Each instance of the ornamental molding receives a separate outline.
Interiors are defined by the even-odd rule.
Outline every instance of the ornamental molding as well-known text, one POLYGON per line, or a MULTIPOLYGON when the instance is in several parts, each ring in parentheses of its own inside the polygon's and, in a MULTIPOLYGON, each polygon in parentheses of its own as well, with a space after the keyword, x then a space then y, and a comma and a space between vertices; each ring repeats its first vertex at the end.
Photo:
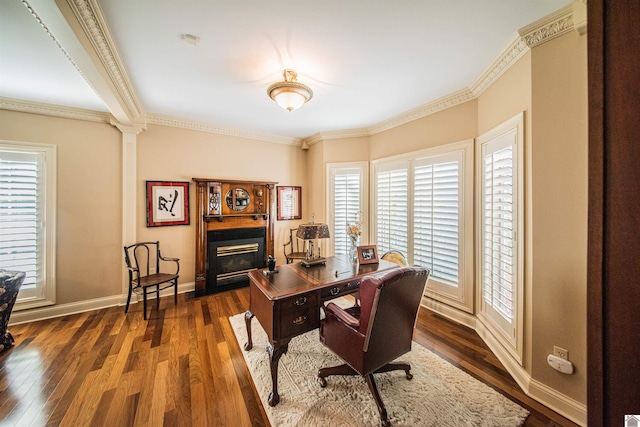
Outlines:
POLYGON ((570 5, 517 31, 529 48, 532 48, 538 45, 569 32, 574 29, 573 14, 573 5, 570 5))
POLYGON ((85 33, 89 38, 96 52, 99 56, 102 64, 107 72, 116 90, 132 115, 132 120, 134 121, 143 115, 142 109, 135 95, 122 63, 116 50, 114 42, 107 30, 106 22, 100 11, 99 5, 93 0, 68 0, 68 3, 82 26, 85 33))
POLYGON ((245 138, 288 145, 301 146, 302 139, 280 136, 271 134, 249 131, 240 129, 226 128, 207 123, 153 114, 146 114, 147 124, 152 124, 199 131, 213 133, 241 138, 245 138))
POLYGON ((36 114, 55 117, 86 121, 90 122, 111 124, 112 116, 110 113, 106 113, 88 110, 49 104, 39 103, 0 97, 0 109, 11 111, 36 114))

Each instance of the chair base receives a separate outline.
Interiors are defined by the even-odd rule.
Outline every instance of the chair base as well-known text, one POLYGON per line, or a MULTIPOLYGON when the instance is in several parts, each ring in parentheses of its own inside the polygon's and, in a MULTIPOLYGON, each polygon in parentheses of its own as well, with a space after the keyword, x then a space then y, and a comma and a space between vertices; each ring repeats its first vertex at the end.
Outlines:
POLYGON ((401 370, 405 371, 406 379, 411 380, 414 376, 410 373, 411 365, 403 362, 391 362, 379 368, 373 372, 366 375, 362 375, 349 365, 345 364, 331 367, 321 368, 318 372, 318 376, 321 387, 326 387, 327 383, 325 378, 332 375, 353 376, 357 375, 364 377, 376 403, 381 419, 381 426, 392 426, 388 418, 386 407, 381 398, 374 379, 373 374, 387 372, 397 370, 401 370))

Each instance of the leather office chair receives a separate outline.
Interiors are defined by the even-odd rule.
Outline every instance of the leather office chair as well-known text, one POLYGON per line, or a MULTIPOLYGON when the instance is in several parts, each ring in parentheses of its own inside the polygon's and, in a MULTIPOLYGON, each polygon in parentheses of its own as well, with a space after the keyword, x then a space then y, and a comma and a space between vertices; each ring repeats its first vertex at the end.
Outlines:
POLYGON ((159 242, 143 242, 124 247, 125 261, 129 274, 129 285, 128 296, 125 311, 127 314, 129 307, 132 291, 143 295, 143 301, 144 319, 147 320, 147 297, 148 289, 152 287, 151 292, 156 292, 156 309, 159 309, 160 293, 161 290, 174 286, 174 304, 177 304, 177 291, 179 267, 179 259, 163 257, 160 251, 159 242), (171 262, 175 263, 175 273, 161 273, 161 262, 171 262))
POLYGON ((390 426, 386 409, 376 386, 373 374, 404 369, 407 379, 412 379, 409 363, 391 362, 411 350, 413 331, 420 303, 430 271, 422 267, 407 267, 393 270, 379 277, 366 276, 360 283, 360 306, 344 310, 333 303, 327 304, 325 311, 326 315, 320 324, 320 341, 347 363, 342 365, 320 369, 318 375, 321 387, 325 387, 327 383, 325 378, 331 375, 360 375, 364 377, 376 402, 383 426, 390 426))
POLYGON ((306 259, 306 241, 302 239, 298 239, 296 235, 298 228, 289 229, 290 235, 289 241, 283 245, 284 247, 283 249, 287 264, 291 263, 299 259, 299 260, 306 259), (289 251, 287 254, 287 248, 289 245, 289 251))

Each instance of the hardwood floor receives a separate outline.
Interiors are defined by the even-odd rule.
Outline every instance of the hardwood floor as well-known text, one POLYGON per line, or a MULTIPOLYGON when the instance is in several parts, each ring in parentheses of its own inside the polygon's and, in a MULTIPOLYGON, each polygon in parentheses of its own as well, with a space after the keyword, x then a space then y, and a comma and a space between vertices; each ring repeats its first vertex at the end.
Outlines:
MULTIPOLYGON (((0 355, 0 425, 51 426, 161 426, 268 426, 269 422, 263 409, 228 320, 229 316, 247 310, 249 300, 248 287, 196 299, 182 293, 175 308, 172 297, 162 298, 159 311, 152 302, 148 321, 143 320, 141 304, 134 304, 126 316, 122 306, 9 327, 16 341, 16 346, 0 355)), ((456 324, 428 310, 421 309, 415 336, 416 341, 530 410, 525 426, 574 426, 574 424, 524 395, 499 362, 474 331, 456 324)))

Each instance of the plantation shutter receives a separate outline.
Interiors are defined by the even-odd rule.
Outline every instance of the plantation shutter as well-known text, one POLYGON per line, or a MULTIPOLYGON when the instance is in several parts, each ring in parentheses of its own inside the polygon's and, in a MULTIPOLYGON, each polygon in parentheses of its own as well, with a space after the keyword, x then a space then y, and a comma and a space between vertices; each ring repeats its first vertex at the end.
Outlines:
POLYGON ((332 236, 334 240, 334 251, 335 255, 342 255, 347 254, 349 244, 346 232, 348 223, 353 223, 356 217, 361 210, 361 191, 362 187, 361 176, 362 174, 360 169, 343 169, 335 172, 333 179, 333 189, 334 205, 333 209, 334 227, 332 231, 332 236))
POLYGON ((456 156, 449 155, 417 161, 414 170, 414 201, 413 262, 429 268, 433 279, 450 286, 457 287, 459 283, 459 231, 461 198, 459 193, 460 179, 460 161, 442 161, 456 156))
POLYGON ((482 270, 482 285, 484 302, 491 307, 510 324, 513 320, 514 308, 514 301, 513 296, 515 288, 514 277, 514 228, 513 207, 514 203, 513 194, 514 178, 513 174, 514 160, 514 151, 512 145, 492 151, 488 150, 483 151, 482 166, 483 227, 482 234, 483 243, 482 270))
POLYGON ((390 250, 398 250, 407 255, 408 242, 408 166, 386 170, 377 170, 376 176, 376 243, 379 254, 383 254, 390 250))
POLYGON ((28 152, 0 151, 0 268, 26 272, 26 278, 21 288, 19 298, 32 297, 39 293, 38 285, 41 281, 44 266, 42 260, 43 243, 42 223, 43 219, 42 202, 42 171, 43 153, 28 152))

